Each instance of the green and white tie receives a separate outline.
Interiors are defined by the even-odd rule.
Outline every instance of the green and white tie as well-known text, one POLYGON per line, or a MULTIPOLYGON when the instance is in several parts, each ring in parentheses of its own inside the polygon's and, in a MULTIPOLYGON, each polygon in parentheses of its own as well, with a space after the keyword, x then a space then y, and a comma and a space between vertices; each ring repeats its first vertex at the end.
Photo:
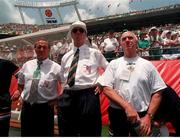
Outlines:
POLYGON ((70 67, 68 76, 67 83, 69 86, 70 87, 72 87, 75 83, 75 79, 77 67, 79 58, 79 47, 76 51, 76 53, 75 53, 70 67))
POLYGON ((38 87, 39 81, 41 77, 40 67, 42 63, 42 61, 37 61, 37 68, 34 72, 33 74, 33 78, 31 86, 29 95, 29 99, 30 103, 36 103, 37 102, 38 92, 38 87))

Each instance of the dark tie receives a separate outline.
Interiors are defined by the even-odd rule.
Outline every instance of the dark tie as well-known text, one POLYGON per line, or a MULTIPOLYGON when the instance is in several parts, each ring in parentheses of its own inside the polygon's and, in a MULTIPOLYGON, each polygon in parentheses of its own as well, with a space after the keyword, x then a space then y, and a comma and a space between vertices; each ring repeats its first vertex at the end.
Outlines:
POLYGON ((38 86, 41 75, 40 72, 40 67, 42 63, 42 61, 37 61, 37 67, 33 74, 33 78, 30 90, 29 97, 30 98, 28 98, 30 103, 36 103, 38 99, 37 100, 38 94, 38 86))
POLYGON ((79 49, 77 49, 75 54, 74 55, 71 65, 69 71, 67 82, 67 83, 71 88, 75 83, 75 79, 77 67, 79 58, 79 49))

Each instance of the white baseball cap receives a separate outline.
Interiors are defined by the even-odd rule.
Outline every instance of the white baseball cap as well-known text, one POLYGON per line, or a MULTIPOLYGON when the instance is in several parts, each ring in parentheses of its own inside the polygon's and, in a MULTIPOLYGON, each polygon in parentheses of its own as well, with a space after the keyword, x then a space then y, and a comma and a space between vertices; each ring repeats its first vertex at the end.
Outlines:
POLYGON ((75 21, 77 22, 72 23, 72 25, 71 25, 69 30, 68 33, 67 37, 70 39, 72 38, 71 35, 72 30, 77 27, 82 28, 84 29, 87 34, 87 30, 86 25, 84 22, 80 21, 75 21))
POLYGON ((157 30, 158 32, 158 28, 154 26, 150 28, 149 31, 150 32, 153 30, 157 30))
POLYGON ((176 31, 172 31, 171 35, 177 35, 180 34, 176 31))

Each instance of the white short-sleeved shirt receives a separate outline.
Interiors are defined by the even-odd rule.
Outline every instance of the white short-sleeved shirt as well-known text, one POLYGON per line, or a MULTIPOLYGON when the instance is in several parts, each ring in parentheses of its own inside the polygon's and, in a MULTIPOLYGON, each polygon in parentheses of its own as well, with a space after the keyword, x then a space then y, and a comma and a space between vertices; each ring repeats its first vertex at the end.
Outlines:
MULTIPOLYGON (((91 86, 95 84, 96 83, 99 76, 99 71, 98 73, 99 67, 106 68, 108 64, 107 60, 105 58, 99 50, 92 48, 90 48, 86 43, 79 48, 79 57, 78 64, 76 72, 75 81, 75 86, 91 86)), ((77 49, 76 47, 72 47, 74 48, 71 50, 63 56, 61 63, 61 74, 63 75, 62 80, 62 81, 67 88, 69 86, 67 85, 66 84, 70 66, 73 59, 75 53, 77 49)))
MULTIPOLYGON (((156 92, 165 88, 166 88, 166 86, 160 75, 152 63, 142 58, 137 56, 137 57, 129 59, 129 58, 122 57, 117 59, 110 62, 102 78, 104 78, 99 82, 104 86, 108 86, 112 88, 117 91, 118 94, 122 96, 125 100, 132 104, 133 107, 139 112, 145 111, 147 110, 150 103, 151 95, 156 92)), ((109 105, 115 108, 121 108, 111 101, 109 105)))
POLYGON ((119 44, 116 38, 106 38, 104 41, 104 51, 107 51, 105 52, 110 51, 114 51, 116 48, 117 46, 118 48, 119 44))
MULTIPOLYGON (((41 77, 38 86, 38 99, 37 103, 44 103, 49 101, 58 97, 57 84, 58 81, 60 81, 60 74, 61 66, 53 61, 49 59, 45 59, 47 60, 44 60, 41 66, 40 73, 41 73, 41 77)), ((25 101, 30 102, 29 100, 29 96, 31 85, 33 78, 33 74, 34 72, 37 68, 37 59, 32 59, 34 60, 27 61, 23 66, 19 72, 18 81, 19 84, 24 85, 24 89, 21 95, 22 99, 25 101)))

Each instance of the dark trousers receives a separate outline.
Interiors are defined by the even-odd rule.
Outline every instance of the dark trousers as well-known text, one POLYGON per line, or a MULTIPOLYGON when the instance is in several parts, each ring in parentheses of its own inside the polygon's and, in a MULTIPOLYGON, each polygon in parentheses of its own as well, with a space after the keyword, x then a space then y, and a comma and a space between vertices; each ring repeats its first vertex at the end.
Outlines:
POLYGON ((8 117, 1 119, 0 120, 0 137, 8 137, 9 133, 10 121, 10 114, 9 117, 8 117))
MULTIPOLYGON (((136 137, 138 136, 134 129, 132 125, 127 119, 127 117, 125 111, 120 109, 117 109, 110 107, 109 106, 108 111, 110 123, 110 128, 112 132, 110 133, 113 133, 113 136, 118 137, 136 136, 136 137)), ((138 113, 140 117, 141 117, 145 116, 146 112, 140 112, 142 113, 138 113)))
POLYGON ((59 135, 62 136, 101 136, 101 127, 102 129, 101 121, 101 117, 100 104, 99 95, 95 95, 94 88, 91 88, 87 89, 74 91, 70 90, 66 90, 64 91, 62 96, 60 96, 59 101, 59 110, 58 117, 59 135))
POLYGON ((54 136, 54 108, 48 105, 48 103, 36 104, 32 104, 32 105, 26 102, 23 102, 23 104, 21 114, 21 136, 54 136))

